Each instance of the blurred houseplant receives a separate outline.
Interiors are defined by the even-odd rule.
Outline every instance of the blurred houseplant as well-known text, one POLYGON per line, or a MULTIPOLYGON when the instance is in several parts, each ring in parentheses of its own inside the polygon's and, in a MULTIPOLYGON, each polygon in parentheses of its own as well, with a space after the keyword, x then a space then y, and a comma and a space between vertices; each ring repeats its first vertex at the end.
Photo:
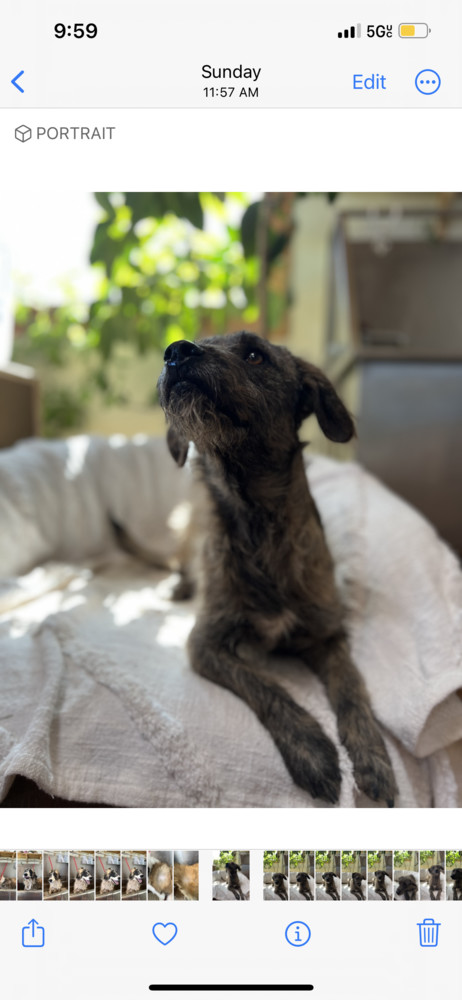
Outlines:
MULTIPOLYGON (((221 333, 245 327, 267 336, 285 336, 288 306, 288 256, 293 228, 293 194, 266 194, 256 199, 244 194, 182 193, 99 193, 95 196, 101 211, 90 253, 90 262, 98 274, 97 296, 89 306, 78 300, 71 286, 66 289, 66 305, 37 309, 21 304, 17 305, 14 359, 37 366, 42 381, 42 426, 44 435, 53 436, 84 428, 87 409, 96 396, 107 405, 131 405, 134 393, 127 374, 131 357, 158 354, 152 370, 159 366, 161 353, 173 340, 221 333)), ((143 405, 150 406, 157 400, 152 388, 143 405)))

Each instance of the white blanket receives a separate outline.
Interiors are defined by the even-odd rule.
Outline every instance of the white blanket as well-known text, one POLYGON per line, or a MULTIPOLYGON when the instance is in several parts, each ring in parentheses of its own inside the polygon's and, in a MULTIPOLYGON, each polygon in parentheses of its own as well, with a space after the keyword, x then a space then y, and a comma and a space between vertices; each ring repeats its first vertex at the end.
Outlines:
MULTIPOLYGON (((166 522, 170 511, 190 494, 189 473, 176 468, 162 440, 77 438, 62 442, 27 441, 0 454, 0 799, 18 773, 32 779, 46 792, 75 800, 126 806, 262 806, 293 807, 326 806, 293 784, 271 739, 247 706, 234 695, 192 673, 183 647, 194 620, 193 604, 171 604, 162 588, 166 576, 141 566, 115 549, 108 517, 110 512, 135 536, 168 553, 174 541, 166 522)), ((365 679, 391 755, 399 787, 398 806, 462 806, 462 702, 455 692, 462 687, 462 576, 456 559, 424 519, 356 465, 315 457, 308 461, 308 479, 324 522, 346 608, 354 658, 365 679)), ((370 801, 356 789, 348 756, 338 742, 336 722, 319 681, 295 661, 273 669, 283 671, 283 684, 312 712, 339 747, 343 777, 340 806, 372 806, 370 801)))

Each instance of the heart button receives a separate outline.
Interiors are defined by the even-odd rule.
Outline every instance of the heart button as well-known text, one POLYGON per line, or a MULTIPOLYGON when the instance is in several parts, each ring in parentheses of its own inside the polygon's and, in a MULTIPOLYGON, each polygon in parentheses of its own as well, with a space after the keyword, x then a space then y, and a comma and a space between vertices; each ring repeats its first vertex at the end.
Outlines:
POLYGON ((165 924, 157 921, 152 928, 153 935, 158 942, 165 946, 172 942, 176 936, 178 931, 177 925, 175 923, 171 922, 165 924))

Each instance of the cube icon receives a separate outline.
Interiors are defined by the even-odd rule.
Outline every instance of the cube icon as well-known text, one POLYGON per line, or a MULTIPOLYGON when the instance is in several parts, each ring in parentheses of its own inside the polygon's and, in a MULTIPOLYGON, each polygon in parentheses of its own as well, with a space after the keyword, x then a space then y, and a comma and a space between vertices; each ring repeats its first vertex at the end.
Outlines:
POLYGON ((15 138, 21 142, 25 142, 32 138, 32 130, 30 127, 23 125, 15 128, 15 138))

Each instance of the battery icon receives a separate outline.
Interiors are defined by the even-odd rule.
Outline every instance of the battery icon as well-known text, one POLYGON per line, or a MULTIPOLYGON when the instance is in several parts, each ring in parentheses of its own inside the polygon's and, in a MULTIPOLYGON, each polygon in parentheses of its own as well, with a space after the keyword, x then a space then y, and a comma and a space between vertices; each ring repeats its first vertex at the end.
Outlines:
POLYGON ((429 26, 425 23, 400 23, 398 33, 400 38, 424 38, 428 36, 429 32, 429 26))

